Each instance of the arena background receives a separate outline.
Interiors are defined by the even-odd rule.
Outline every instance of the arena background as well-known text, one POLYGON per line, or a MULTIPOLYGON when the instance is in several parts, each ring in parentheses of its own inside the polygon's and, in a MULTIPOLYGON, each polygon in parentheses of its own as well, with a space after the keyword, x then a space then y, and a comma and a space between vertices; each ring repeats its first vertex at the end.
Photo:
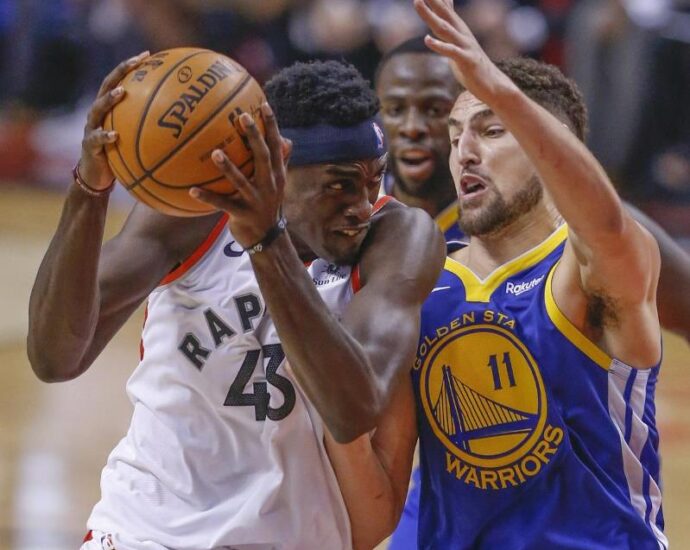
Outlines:
MULTIPOLYGON (((120 60, 146 49, 154 51, 181 45, 205 46, 232 55, 261 81, 295 59, 347 58, 371 78, 381 53, 423 29, 406 0, 0 0, 0 391, 0 550, 65 550, 78 548, 90 508, 98 498, 100 471, 111 448, 127 430, 131 409, 124 391, 125 381, 137 363, 138 339, 143 313, 137 313, 85 375, 72 382, 52 386, 38 381, 31 372, 25 352, 28 298, 36 270, 57 222, 65 190, 71 184, 70 169, 78 157, 85 112, 103 76, 120 60)), ((690 1, 682 0, 466 0, 455 4, 493 57, 527 54, 557 64, 578 81, 585 94, 592 118, 589 144, 610 173, 622 195, 649 213, 688 250, 690 242, 690 1)), ((690 498, 690 347, 679 337, 666 334, 664 362, 657 400, 662 452, 667 533, 674 549, 690 548, 690 526, 687 521, 690 498)), ((119 188, 111 201, 109 236, 120 226, 132 200, 119 188)))

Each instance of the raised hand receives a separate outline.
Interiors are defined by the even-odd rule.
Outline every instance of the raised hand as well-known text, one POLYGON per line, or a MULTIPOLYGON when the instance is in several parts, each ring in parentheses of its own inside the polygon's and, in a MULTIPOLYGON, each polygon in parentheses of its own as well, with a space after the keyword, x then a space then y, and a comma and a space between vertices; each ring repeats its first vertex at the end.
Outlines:
POLYGON ((105 144, 115 142, 118 138, 118 134, 114 131, 106 132, 102 126, 106 115, 116 104, 124 98, 124 90, 121 86, 117 86, 128 73, 139 65, 143 59, 148 56, 150 52, 146 51, 136 56, 122 62, 105 77, 88 114, 82 142, 82 151, 79 166, 79 173, 86 184, 95 191, 104 190, 110 186, 114 178, 113 174, 108 164, 104 149, 105 144))
POLYGON ((221 149, 214 150, 211 157, 216 166, 233 185, 237 191, 231 194, 221 194, 195 187, 190 190, 191 196, 229 214, 229 227, 238 243, 245 248, 252 246, 263 239, 271 228, 275 226, 279 219, 286 179, 286 159, 289 155, 291 144, 281 137, 275 117, 268 103, 262 103, 261 112, 265 128, 265 139, 260 132, 251 116, 244 112, 240 117, 240 122, 245 133, 254 159, 254 176, 250 179, 246 178, 221 149))
POLYGON ((467 25, 454 10, 452 0, 414 0, 414 6, 417 12, 431 30, 436 37, 426 36, 425 43, 432 50, 450 59, 452 63, 453 72, 460 83, 471 93, 480 100, 487 102, 496 92, 499 86, 510 85, 510 81, 495 65, 488 57, 467 25))

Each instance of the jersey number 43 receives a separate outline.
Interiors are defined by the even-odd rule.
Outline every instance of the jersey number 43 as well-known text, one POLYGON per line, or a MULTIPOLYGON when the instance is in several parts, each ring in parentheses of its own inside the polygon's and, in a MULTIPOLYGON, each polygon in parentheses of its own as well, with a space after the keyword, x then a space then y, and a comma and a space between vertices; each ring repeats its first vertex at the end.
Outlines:
POLYGON ((224 402, 224 406, 253 406, 255 410, 255 419, 262 422, 267 418, 274 421, 278 421, 287 417, 294 407, 296 398, 294 387, 289 379, 277 373, 277 369, 282 363, 285 357, 281 344, 269 344, 263 346, 261 350, 252 350, 247 353, 236 377, 231 386, 224 402), (253 382, 253 392, 244 392, 245 388, 252 376, 262 354, 264 359, 268 361, 265 369, 266 381, 253 382), (283 395, 283 404, 277 408, 270 407, 271 396, 268 389, 269 384, 279 390, 283 395))

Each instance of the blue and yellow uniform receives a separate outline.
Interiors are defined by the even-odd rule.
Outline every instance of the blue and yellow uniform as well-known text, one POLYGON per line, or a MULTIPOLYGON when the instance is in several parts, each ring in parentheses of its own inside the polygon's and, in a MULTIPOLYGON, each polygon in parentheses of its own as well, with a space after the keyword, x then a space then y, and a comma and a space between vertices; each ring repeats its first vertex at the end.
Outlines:
POLYGON ((469 269, 450 259, 422 311, 422 331, 412 378, 417 402, 420 440, 421 488, 418 542, 423 549, 535 549, 566 548, 637 549, 666 548, 659 485, 658 439, 653 398, 659 367, 638 371, 608 356, 584 336, 560 312, 551 294, 551 275, 563 251, 568 229, 564 226, 536 248, 497 269, 484 280, 479 280, 469 269))
POLYGON ((444 235, 447 245, 453 250, 466 244, 466 238, 464 234, 461 230, 458 224, 459 215, 458 210, 458 203, 455 201, 443 209, 435 218, 436 223, 444 235))

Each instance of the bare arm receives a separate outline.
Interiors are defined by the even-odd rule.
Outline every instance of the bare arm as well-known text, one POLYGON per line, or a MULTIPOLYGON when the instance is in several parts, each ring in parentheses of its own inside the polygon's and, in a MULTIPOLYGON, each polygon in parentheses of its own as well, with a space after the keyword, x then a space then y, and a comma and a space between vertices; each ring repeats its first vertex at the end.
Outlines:
POLYGON ((655 299, 659 272, 659 252, 655 240, 627 212, 600 164, 583 144, 559 120, 519 91, 512 90, 497 94, 501 97, 492 106, 533 162, 556 207, 568 224, 569 238, 561 261, 555 273, 553 287, 555 299, 565 314, 570 319, 611 355, 637 367, 648 367, 657 363, 662 353, 655 299), (606 303, 608 319, 592 321, 587 317, 587 309, 594 299, 606 303))
POLYGON ((556 207, 569 226, 569 238, 561 261, 555 273, 553 287, 555 299, 566 316, 611 355, 638 367, 648 367, 659 361, 661 346, 655 300, 659 269, 659 253, 654 239, 627 213, 603 169, 586 147, 560 120, 525 95, 485 54, 467 26, 454 11, 450 0, 414 0, 418 12, 430 26, 437 38, 427 37, 428 47, 452 59, 456 75, 468 91, 491 108, 518 142, 533 164, 556 207), (603 303, 610 314, 606 323, 592 323, 588 313, 588 307, 597 300, 603 303))
POLYGON ((381 214, 371 231, 361 262, 363 288, 353 297, 340 322, 328 311, 310 279, 302 268, 299 278, 301 263, 286 237, 254 261, 255 271, 294 373, 338 442, 346 442, 373 429, 389 399, 395 378, 412 364, 418 338, 421 306, 437 279, 445 255, 442 237, 433 223, 421 210, 399 207, 381 214))
MULTIPOLYGON (((262 252, 251 257, 254 271, 293 371, 337 442, 348 442, 373 429, 390 396, 392 379, 411 365, 418 336, 420 308, 443 267, 445 249, 442 237, 432 220, 421 211, 400 206, 383 209, 367 237, 361 263, 364 287, 351 301, 341 322, 328 310, 307 273, 287 234, 283 234, 262 252)), ((238 196, 224 197, 202 189, 191 190, 192 195, 229 212, 232 233, 244 247, 260 241, 277 219, 286 178, 279 132, 269 106, 262 107, 267 137, 262 137, 248 115, 242 117, 255 161, 255 178, 251 183, 217 150, 212 157, 238 191, 238 196)))
POLYGON ((409 373, 405 372, 397 383, 397 387, 373 435, 365 434, 349 444, 339 444, 327 433, 325 438, 327 450, 336 474, 350 518, 354 550, 371 549, 392 533, 399 521, 406 500, 415 445, 417 437, 414 397, 409 373))
MULTIPOLYGON (((180 220, 158 214, 137 204, 119 235, 101 248, 109 195, 91 196, 73 184, 68 193, 59 225, 39 269, 30 298, 27 350, 32 367, 37 376, 44 381, 60 381, 72 379, 85 371, 112 337, 148 294, 181 257, 190 252, 210 230, 214 220, 180 220)), ((89 114, 82 150, 81 172, 88 185, 95 189, 106 189, 113 179, 103 152, 103 144, 118 139, 102 130, 101 123, 106 113, 123 96, 111 93, 126 72, 138 65, 139 57, 119 65, 105 80, 89 114)))
POLYGON ((660 320, 663 327, 685 337, 690 343, 690 256, 655 222, 638 209, 628 204, 627 206, 633 217, 651 233, 657 241, 660 249, 661 259, 661 268, 657 296, 657 303, 660 320))
POLYGON ((218 219, 218 215, 195 219, 179 219, 159 214, 142 205, 136 205, 120 233, 101 248, 92 235, 82 238, 94 227, 85 223, 82 216, 72 217, 73 203, 84 199, 71 197, 83 193, 77 189, 72 189, 58 229, 39 269, 30 299, 28 353, 32 367, 39 378, 49 382, 70 380, 85 372, 112 338, 137 308, 173 267, 188 256, 202 242, 218 219))

